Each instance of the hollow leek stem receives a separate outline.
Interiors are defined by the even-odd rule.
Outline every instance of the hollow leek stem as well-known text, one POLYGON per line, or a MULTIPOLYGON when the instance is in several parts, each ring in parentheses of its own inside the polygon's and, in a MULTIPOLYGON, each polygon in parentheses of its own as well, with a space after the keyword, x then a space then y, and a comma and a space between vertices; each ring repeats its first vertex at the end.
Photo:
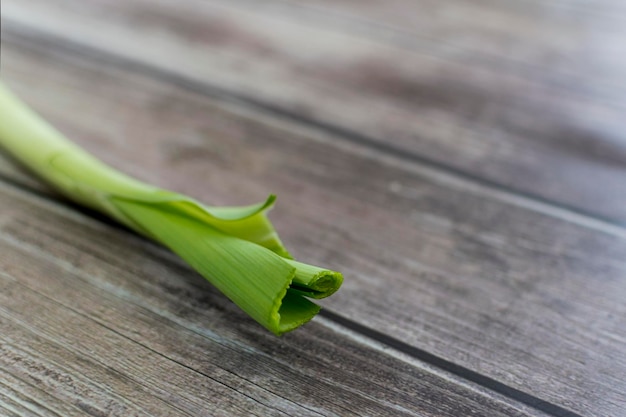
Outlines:
POLYGON ((324 298, 337 291, 343 280, 340 273, 294 261, 284 247, 267 216, 267 211, 274 205, 275 197, 270 195, 265 202, 245 207, 208 207, 189 197, 138 181, 108 166, 68 140, 59 132, 36 114, 0 83, 0 146, 19 161, 71 200, 107 215, 139 233, 157 241, 174 251, 258 322, 277 335, 295 329, 309 320, 319 311, 319 307, 307 298, 324 298))

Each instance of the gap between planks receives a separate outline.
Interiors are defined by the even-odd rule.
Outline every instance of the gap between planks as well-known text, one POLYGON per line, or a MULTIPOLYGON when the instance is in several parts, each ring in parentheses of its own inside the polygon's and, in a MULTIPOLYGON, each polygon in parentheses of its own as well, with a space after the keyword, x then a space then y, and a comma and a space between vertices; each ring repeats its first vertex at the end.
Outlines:
POLYGON ((304 131, 313 139, 339 147, 372 159, 381 160, 396 166, 401 165, 405 169, 423 174, 439 182, 485 194, 502 202, 519 206, 595 230, 621 237, 626 237, 626 223, 596 214, 580 208, 540 196, 534 193, 515 190, 496 182, 396 146, 386 144, 380 140, 340 126, 311 119, 260 100, 184 75, 173 72, 138 60, 134 60, 78 42, 45 32, 7 19, 3 19, 3 32, 15 37, 9 41, 38 52, 45 46, 47 52, 67 58, 78 57, 133 73, 143 75, 189 92, 221 102, 231 111, 241 114, 251 114, 269 124, 283 126, 292 131, 304 131))
POLYGON ((434 367, 481 386, 516 401, 556 417, 584 417, 579 414, 520 390, 514 388, 487 376, 463 366, 454 363, 420 348, 412 346, 394 337, 375 330, 328 310, 323 309, 319 314, 338 326, 338 330, 347 329, 364 338, 368 338, 413 358, 429 364, 434 367))

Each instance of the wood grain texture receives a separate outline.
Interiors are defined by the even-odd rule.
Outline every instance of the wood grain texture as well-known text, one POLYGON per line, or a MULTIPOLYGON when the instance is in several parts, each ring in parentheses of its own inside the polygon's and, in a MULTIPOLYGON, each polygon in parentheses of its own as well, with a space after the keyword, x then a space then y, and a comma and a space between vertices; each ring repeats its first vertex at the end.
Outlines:
POLYGON ((403 360, 372 345, 366 345, 317 321, 302 330, 279 339, 260 328, 206 282, 167 252, 138 238, 68 211, 63 207, 0 185, 0 264, 4 265, 0 277, 0 369, 29 384, 27 388, 11 382, 14 399, 29 393, 46 406, 47 397, 32 393, 33 388, 42 390, 91 415, 131 416, 280 415, 383 415, 453 416, 462 415, 543 416, 523 406, 507 404, 481 389, 459 385, 453 378, 439 376, 408 357, 403 360))
MULTIPOLYGON (((156 68, 173 76, 183 77, 197 89, 223 91, 280 111, 286 115, 337 130, 353 140, 372 143, 390 152, 448 167, 479 179, 514 189, 622 223, 626 222, 626 95, 626 49, 623 19, 601 17, 561 3, 472 1, 438 2, 357 2, 361 19, 379 19, 379 24, 402 28, 402 35, 368 24, 356 31, 348 18, 342 20, 335 16, 356 9, 355 2, 341 2, 331 7, 318 0, 316 10, 282 2, 202 0, 167 1, 139 0, 128 2, 62 0, 4 1, 3 16, 8 21, 38 29, 54 44, 53 35, 156 68)), ((605 2, 607 11, 617 2, 605 2)))
MULTIPOLYGON (((5 43, 3 75, 10 85, 56 126, 104 160, 143 179, 190 194, 212 204, 242 204, 262 199, 270 191, 281 196, 273 220, 295 256, 345 272, 347 278, 343 289, 325 303, 332 311, 540 398, 585 415, 614 415, 624 408, 626 360, 624 349, 626 314, 626 234, 625 230, 495 191, 356 146, 264 116, 231 103, 206 98, 149 78, 38 49, 29 54, 5 43)), ((45 236, 55 236, 47 250, 60 250, 53 257, 68 259, 59 242, 71 235, 69 227, 37 233, 14 222, 3 229, 16 240, 35 244, 45 236)), ((101 250, 88 240, 80 243, 86 252, 114 258, 115 244, 101 250)), ((98 270, 90 270, 90 258, 74 257, 88 273, 98 276, 98 270)))
MULTIPOLYGON (((19 404, 22 408, 27 410, 23 415, 34 415, 36 414, 48 417, 85 417, 89 415, 84 411, 65 402, 54 396, 50 393, 36 387, 34 385, 16 377, 8 372, 7 368, 3 367, 3 371, 0 377, 0 393, 5 398, 4 403, 7 404, 10 402, 19 404)), ((6 346, 2 339, 2 349, 6 346)), ((29 339, 27 346, 32 346, 29 339)), ((31 374, 30 377, 35 376, 31 374)))

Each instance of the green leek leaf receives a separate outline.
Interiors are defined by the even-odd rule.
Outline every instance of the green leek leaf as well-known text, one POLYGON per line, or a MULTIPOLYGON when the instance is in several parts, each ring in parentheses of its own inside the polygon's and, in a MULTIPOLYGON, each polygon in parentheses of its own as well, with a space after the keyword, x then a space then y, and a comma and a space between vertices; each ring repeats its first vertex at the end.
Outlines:
POLYGON ((341 273, 294 261, 284 246, 266 215, 276 200, 272 195, 265 202, 245 207, 209 207, 189 197, 140 182, 106 165, 69 141, 59 132, 39 117, 0 83, 0 145, 17 159, 72 200, 110 216, 133 230, 159 242, 176 253, 259 323, 278 335, 296 328, 310 320, 321 309, 307 298, 323 298, 335 293, 342 283, 341 273))

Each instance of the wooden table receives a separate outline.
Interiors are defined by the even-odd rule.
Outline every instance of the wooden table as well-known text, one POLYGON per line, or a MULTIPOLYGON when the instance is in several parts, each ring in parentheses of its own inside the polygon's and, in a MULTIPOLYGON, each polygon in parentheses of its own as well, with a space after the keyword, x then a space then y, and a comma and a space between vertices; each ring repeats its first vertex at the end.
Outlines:
POLYGON ((384 0, 255 1, 251 0, 2 0, 2 78, 30 105, 75 141, 122 171, 215 205, 249 204, 275 192, 280 198, 271 217, 290 250, 300 259, 342 271, 346 278, 343 290, 323 303, 325 311, 310 324, 281 338, 270 335, 171 253, 100 217, 70 204, 6 158, 0 165, 0 416, 416 415, 421 416, 626 416, 626 5, 616 0, 384 0))

